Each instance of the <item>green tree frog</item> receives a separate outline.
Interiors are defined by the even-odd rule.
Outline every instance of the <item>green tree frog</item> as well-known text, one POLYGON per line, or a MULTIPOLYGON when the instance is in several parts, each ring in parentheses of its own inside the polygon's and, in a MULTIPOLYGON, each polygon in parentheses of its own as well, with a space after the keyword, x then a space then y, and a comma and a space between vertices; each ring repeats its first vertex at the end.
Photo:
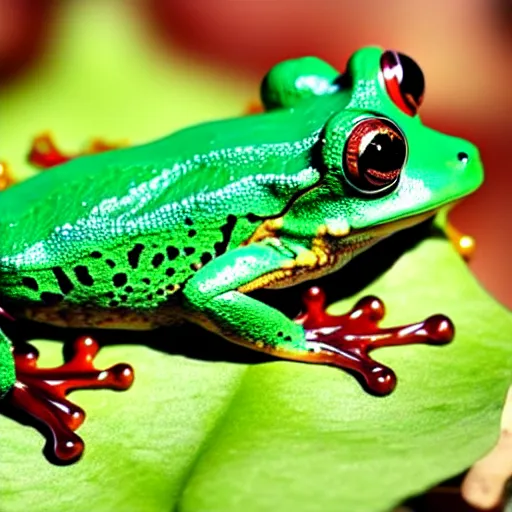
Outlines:
MULTIPOLYGON (((196 323, 238 344, 286 359, 306 362, 336 364, 336 350, 327 343, 308 338, 304 326, 247 294, 256 289, 285 287, 336 271, 359 253, 392 233, 433 216, 439 209, 476 190, 484 178, 478 151, 471 143, 424 127, 417 113, 424 95, 424 76, 415 61, 399 53, 368 46, 354 53, 342 74, 321 59, 309 57, 285 61, 272 68, 261 84, 264 113, 190 127, 152 143, 78 157, 1 193, 0 290, 2 305, 14 316, 61 326, 111 328, 152 329, 182 318, 196 323)), ((16 382, 11 341, 2 333, 0 337, 0 395, 6 395, 16 382)))

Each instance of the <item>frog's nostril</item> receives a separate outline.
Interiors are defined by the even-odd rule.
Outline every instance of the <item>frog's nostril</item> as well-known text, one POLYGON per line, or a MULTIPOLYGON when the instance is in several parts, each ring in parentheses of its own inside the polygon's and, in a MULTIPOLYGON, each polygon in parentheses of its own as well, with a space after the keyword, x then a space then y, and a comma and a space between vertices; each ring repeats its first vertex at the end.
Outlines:
POLYGON ((458 160, 465 164, 466 163, 467 163, 469 159, 469 155, 465 152, 459 152, 457 155, 458 160))

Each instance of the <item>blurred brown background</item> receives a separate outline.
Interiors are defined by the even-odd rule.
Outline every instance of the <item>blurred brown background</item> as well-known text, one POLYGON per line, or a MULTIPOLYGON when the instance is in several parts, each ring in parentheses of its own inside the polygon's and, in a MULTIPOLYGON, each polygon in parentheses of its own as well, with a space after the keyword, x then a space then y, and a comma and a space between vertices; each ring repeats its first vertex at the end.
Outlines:
MULTIPOLYGON (((512 9, 506 0, 431 0, 427 2, 397 0, 388 2, 319 0, 312 1, 298 0, 136 0, 118 3, 118 8, 128 10, 140 24, 141 44, 150 45, 160 52, 174 55, 178 52, 198 65, 242 74, 256 84, 269 67, 279 60, 304 54, 315 54, 343 70, 347 58, 358 47, 370 44, 396 49, 414 58, 423 69, 427 82, 427 91, 421 114, 425 123, 433 127, 471 140, 479 146, 486 168, 486 181, 482 189, 455 210, 452 218, 460 229, 476 237, 478 250, 470 265, 480 281, 501 302, 512 308, 509 229, 511 214, 509 203, 512 144, 510 140, 512 96, 510 90, 512 75, 510 60, 512 45, 512 9)), ((37 74, 63 10, 68 8, 67 3, 48 0, 0 0, 0 84, 12 88, 29 74, 37 74)))

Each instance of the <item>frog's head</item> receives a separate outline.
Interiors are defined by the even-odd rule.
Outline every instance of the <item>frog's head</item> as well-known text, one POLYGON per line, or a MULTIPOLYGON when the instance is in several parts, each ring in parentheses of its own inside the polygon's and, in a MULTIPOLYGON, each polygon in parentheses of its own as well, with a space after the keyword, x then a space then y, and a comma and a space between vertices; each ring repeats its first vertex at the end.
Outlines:
POLYGON ((423 125, 418 114, 424 95, 424 80, 422 71, 412 59, 401 54, 376 48, 364 48, 351 56, 342 82, 343 86, 338 94, 346 95, 345 107, 327 122, 322 143, 322 159, 327 168, 328 181, 342 196, 344 214, 352 228, 364 228, 436 210, 442 206, 453 202, 477 189, 483 181, 483 170, 477 148, 467 141, 440 133, 423 125))
POLYGON ((342 74, 322 60, 312 57, 285 61, 275 66, 262 82, 262 98, 267 110, 288 109, 292 114, 304 110, 303 117, 308 120, 318 115, 324 127, 321 142, 322 161, 326 168, 325 180, 331 191, 330 197, 337 197, 337 216, 354 228, 364 228, 436 210, 474 191, 483 181, 483 171, 477 148, 467 141, 440 133, 423 125, 418 113, 423 100, 425 84, 422 70, 412 59, 394 51, 385 51, 373 46, 357 51, 349 60, 346 71, 342 74), (326 124, 324 112, 330 117, 326 124))

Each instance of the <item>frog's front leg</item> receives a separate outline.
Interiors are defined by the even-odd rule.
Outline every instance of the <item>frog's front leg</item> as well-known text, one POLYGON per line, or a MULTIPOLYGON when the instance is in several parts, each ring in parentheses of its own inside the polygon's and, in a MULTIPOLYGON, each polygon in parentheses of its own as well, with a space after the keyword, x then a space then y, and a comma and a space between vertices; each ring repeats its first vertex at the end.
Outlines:
POLYGON ((211 262, 199 271, 189 280, 184 289, 185 307, 192 320, 236 343, 258 350, 291 359, 309 351, 303 328, 289 319, 279 311, 244 294, 239 290, 254 282, 258 282, 258 288, 287 277, 290 270, 285 268, 294 254, 276 242, 274 246, 270 240, 260 243, 254 243, 231 251, 211 262))
POLYGON ((421 343, 439 345, 452 341, 454 330, 450 320, 439 314, 418 323, 391 328, 380 328, 377 323, 385 316, 382 302, 372 296, 362 300, 346 315, 332 316, 324 311, 324 295, 312 288, 305 301, 306 312, 292 321, 278 311, 242 293, 244 291, 272 285, 279 281, 293 278, 292 272, 304 270, 303 266, 312 265, 303 255, 312 253, 304 249, 295 254, 276 239, 268 239, 229 252, 201 269, 187 284, 184 291, 186 308, 194 321, 232 341, 275 356, 296 361, 329 365, 357 372, 364 379, 369 390, 376 394, 384 395, 392 392, 397 381, 393 371, 369 357, 368 352, 379 347, 421 343))
POLYGON ((295 244, 293 251, 273 237, 229 252, 205 266, 187 283, 184 290, 185 308, 189 311, 192 320, 236 343, 286 359, 305 362, 331 365, 346 369, 352 367, 346 356, 334 347, 317 339, 312 341, 307 338, 307 332, 300 322, 295 322, 277 310, 246 295, 242 292, 272 285, 280 281, 293 281, 294 272, 300 272, 313 263, 306 256, 313 252, 295 244))

